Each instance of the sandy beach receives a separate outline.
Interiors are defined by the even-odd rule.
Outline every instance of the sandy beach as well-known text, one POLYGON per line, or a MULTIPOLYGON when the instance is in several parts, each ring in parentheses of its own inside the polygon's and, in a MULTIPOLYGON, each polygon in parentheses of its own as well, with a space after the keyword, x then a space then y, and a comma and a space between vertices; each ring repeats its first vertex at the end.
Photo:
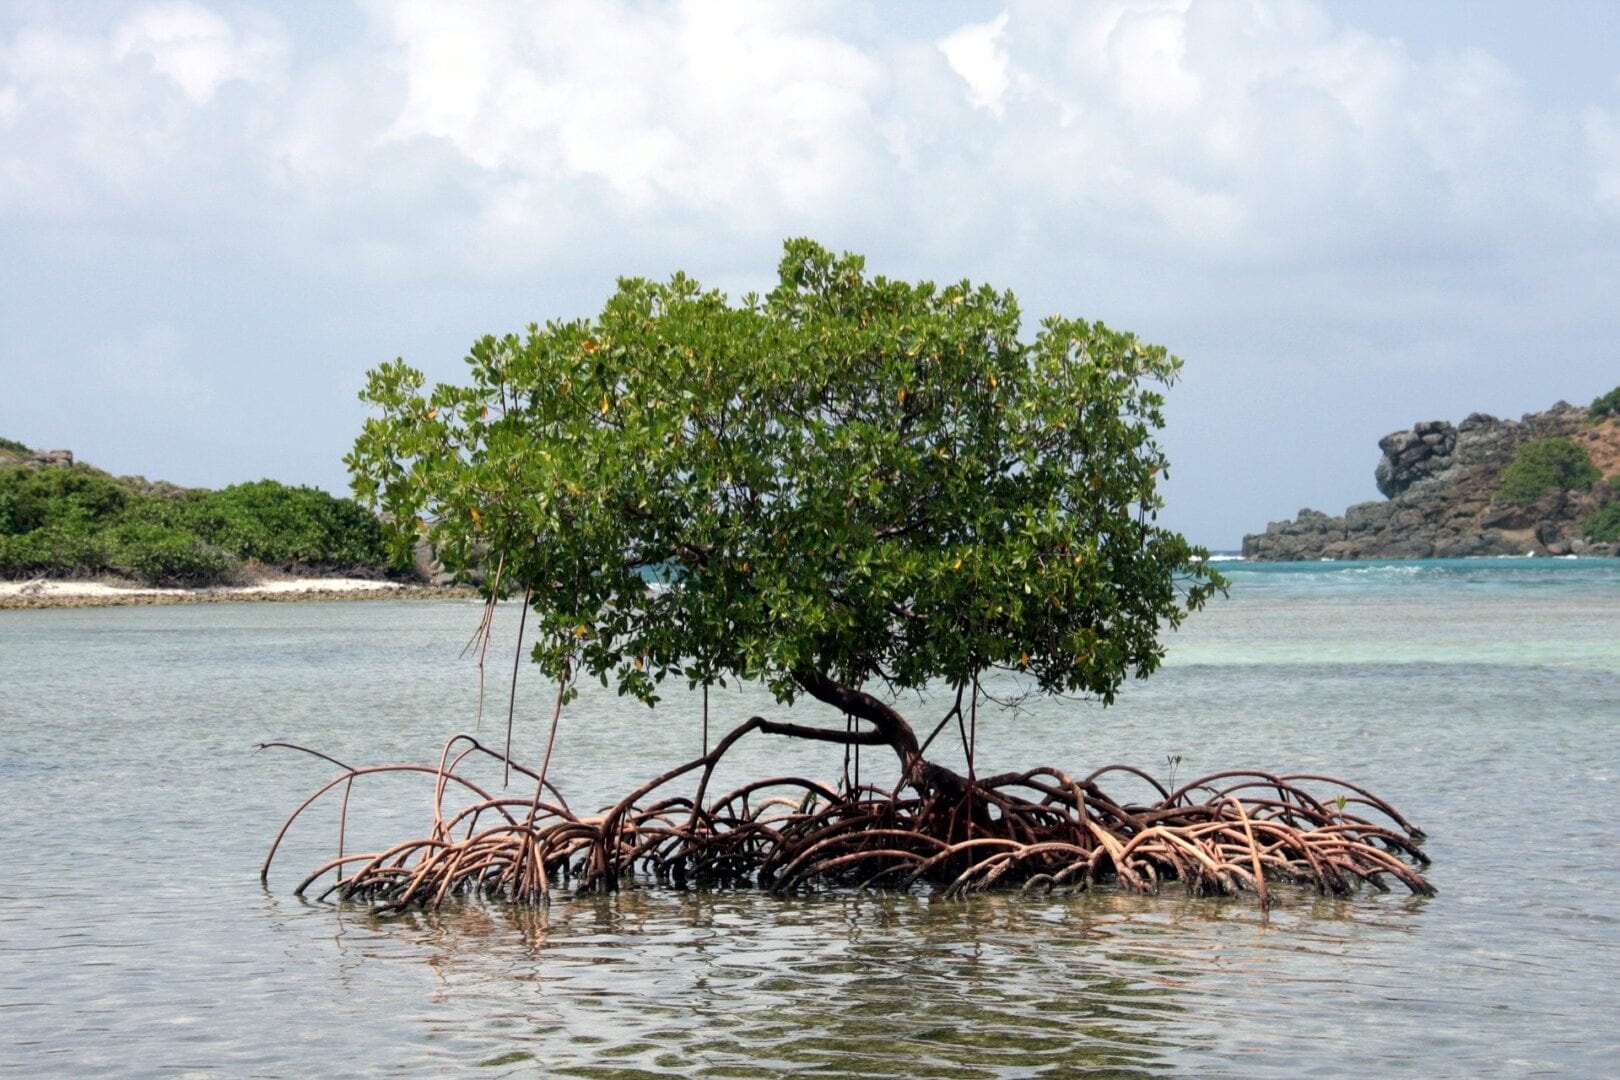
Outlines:
POLYGON ((470 587, 424 585, 371 579, 335 577, 288 577, 263 580, 252 584, 204 588, 165 588, 103 581, 65 580, 42 578, 18 582, 0 582, 0 609, 61 608, 223 602, 446 598, 477 595, 470 587))

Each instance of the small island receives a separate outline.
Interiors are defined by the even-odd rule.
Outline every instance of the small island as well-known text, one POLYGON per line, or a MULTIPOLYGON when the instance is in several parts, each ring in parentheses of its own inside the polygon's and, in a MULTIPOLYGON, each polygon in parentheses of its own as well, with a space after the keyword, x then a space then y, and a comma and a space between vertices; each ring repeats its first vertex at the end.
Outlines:
POLYGON ((73 607, 210 601, 443 596, 446 579, 421 552, 415 565, 391 559, 377 518, 353 501, 320 490, 261 480, 210 491, 132 476, 116 476, 75 459, 71 450, 35 450, 14 440, 0 438, 0 608, 73 607))
POLYGON ((1257 561, 1408 559, 1490 556, 1620 556, 1620 387, 1583 408, 1560 402, 1547 411, 1527 414, 1515 422, 1475 412, 1459 424, 1428 420, 1384 437, 1374 479, 1385 500, 1359 503, 1336 516, 1305 508, 1292 520, 1270 523, 1264 532, 1243 537, 1242 556, 1257 561))

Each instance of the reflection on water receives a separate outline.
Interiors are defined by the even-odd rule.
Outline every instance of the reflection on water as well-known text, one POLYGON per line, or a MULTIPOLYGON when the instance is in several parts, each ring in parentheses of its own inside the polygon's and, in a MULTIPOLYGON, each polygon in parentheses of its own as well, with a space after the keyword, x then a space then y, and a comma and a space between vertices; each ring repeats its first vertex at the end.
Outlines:
POLYGON ((913 1075, 918 1076, 1163 1075, 1273 1049, 1280 1041, 1317 1038, 1325 1059, 1343 1033, 1320 1018, 1332 995, 1363 996, 1353 967, 1358 936, 1390 939, 1417 931, 1425 900, 1328 899, 1297 891, 1270 914, 1242 901, 1101 892, 1069 898, 978 896, 967 901, 847 892, 781 899, 748 892, 638 890, 611 896, 582 896, 540 910, 479 904, 380 918, 366 909, 268 899, 268 916, 291 927, 327 929, 340 993, 352 999, 415 983, 422 1014, 391 1017, 402 1039, 430 1047, 436 1064, 529 1065, 567 1076, 913 1075), (1248 1039, 1233 1039, 1234 1024, 1250 1027, 1248 1039))
MULTIPOLYGON (((476 905, 392 918, 295 899, 291 884, 331 854, 335 803, 293 831, 266 893, 257 868, 282 818, 332 773, 298 754, 250 754, 254 742, 285 737, 354 761, 425 760, 477 711, 474 672, 453 659, 477 618, 477 605, 367 603, 0 612, 0 1070, 27 1075, 414 1075, 707 1076, 1620 1075, 1620 1036, 1608 1020, 1620 991, 1620 803, 1606 796, 1620 779, 1619 575, 1584 568, 1567 590, 1539 570, 1520 592, 1507 578, 1483 588, 1325 584, 1306 573, 1274 574, 1186 624, 1158 678, 1128 688, 1116 709, 1043 701, 1016 716, 981 715, 981 767, 991 772, 1046 761, 1074 771, 1181 755, 1183 775, 1234 766, 1328 772, 1367 782, 1430 832, 1437 899, 1367 892, 1344 900, 1284 889, 1268 914, 1251 901, 1094 893, 1075 896, 773 895, 655 890, 561 900, 543 911, 476 905)), ((656 716, 588 692, 566 716, 555 771, 575 806, 592 807, 695 750, 696 706, 675 696, 656 716)), ((430 813, 423 787, 381 782, 356 789, 355 847, 420 833, 430 813)), ((835 774, 837 753, 761 737, 737 744, 734 774, 835 774)), ((537 757, 550 697, 537 680, 519 686, 519 753, 537 757)), ((744 693, 715 695, 718 730, 772 703, 744 693)))

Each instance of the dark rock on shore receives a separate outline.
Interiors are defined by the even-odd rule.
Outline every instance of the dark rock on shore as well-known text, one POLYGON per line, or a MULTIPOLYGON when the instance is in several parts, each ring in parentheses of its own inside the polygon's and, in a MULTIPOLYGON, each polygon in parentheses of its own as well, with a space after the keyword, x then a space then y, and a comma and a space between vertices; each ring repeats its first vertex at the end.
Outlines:
POLYGON ((1620 545, 1590 543, 1581 537, 1581 522, 1617 495, 1605 480, 1586 490, 1551 491, 1529 507, 1497 501, 1503 473, 1523 443, 1547 438, 1566 437, 1587 448, 1592 459, 1607 476, 1615 473, 1620 452, 1620 419, 1591 425, 1586 409, 1560 402, 1547 412, 1528 414, 1516 421, 1475 413, 1457 425, 1432 419, 1386 436, 1378 442, 1383 455, 1375 471, 1376 486, 1388 501, 1359 503, 1337 516, 1303 508, 1293 520, 1269 523, 1264 533, 1245 536, 1241 552, 1248 559, 1280 561, 1430 558, 1513 555, 1620 555, 1620 545))

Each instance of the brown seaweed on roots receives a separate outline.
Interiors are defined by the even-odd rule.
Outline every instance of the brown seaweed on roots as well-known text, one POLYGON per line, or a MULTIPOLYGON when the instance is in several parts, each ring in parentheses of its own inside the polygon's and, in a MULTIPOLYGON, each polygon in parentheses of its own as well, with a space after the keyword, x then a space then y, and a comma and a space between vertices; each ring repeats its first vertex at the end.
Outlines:
POLYGON ((710 781, 727 751, 746 735, 778 726, 754 716, 698 757, 651 779, 596 815, 578 815, 545 776, 464 734, 449 740, 437 764, 393 764, 353 767, 292 743, 263 743, 313 753, 341 770, 292 813, 275 838, 261 870, 265 882, 282 841, 297 820, 317 802, 341 790, 336 854, 300 881, 296 894, 375 903, 384 909, 435 908, 451 897, 481 897, 527 904, 546 902, 553 890, 606 891, 648 884, 750 886, 788 892, 828 886, 931 887, 953 897, 996 887, 1072 891, 1103 884, 1149 894, 1176 882, 1192 895, 1217 896, 1251 892, 1269 906, 1272 887, 1288 883, 1343 896, 1366 884, 1385 891, 1394 883, 1422 896, 1435 892, 1418 870, 1430 862, 1418 846, 1425 835, 1382 800, 1350 782, 1319 775, 1221 771, 1170 790, 1141 769, 1117 764, 1078 778, 1047 766, 941 786, 916 775, 893 790, 847 780, 834 785, 794 775, 762 779, 709 797, 710 781), (432 783, 432 820, 426 835, 365 854, 344 851, 350 795, 356 781, 403 772, 432 783), (534 792, 523 796, 494 795, 467 774, 472 763, 489 759, 529 780, 534 792), (1142 805, 1110 799, 1098 782, 1116 773, 1147 782, 1155 797, 1142 805), (695 794, 677 792, 676 780, 696 776, 695 794), (443 809, 452 794, 462 799, 456 810, 443 809))

